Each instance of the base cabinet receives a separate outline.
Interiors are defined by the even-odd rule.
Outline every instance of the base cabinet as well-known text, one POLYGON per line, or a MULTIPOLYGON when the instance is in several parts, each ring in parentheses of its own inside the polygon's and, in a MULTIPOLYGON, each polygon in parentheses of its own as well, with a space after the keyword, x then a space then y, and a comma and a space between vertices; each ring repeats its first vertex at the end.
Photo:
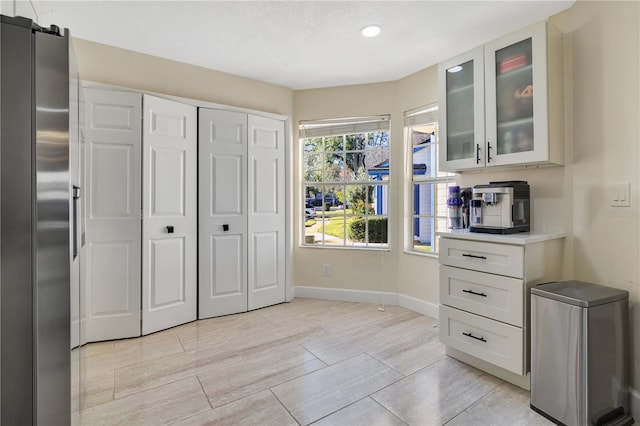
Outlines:
POLYGON ((529 388, 528 374, 530 367, 529 332, 529 311, 530 289, 533 285, 561 279, 563 243, 563 234, 518 234, 514 236, 497 236, 459 232, 440 234, 440 305, 439 309, 440 339, 447 347, 448 354, 522 387, 529 388))

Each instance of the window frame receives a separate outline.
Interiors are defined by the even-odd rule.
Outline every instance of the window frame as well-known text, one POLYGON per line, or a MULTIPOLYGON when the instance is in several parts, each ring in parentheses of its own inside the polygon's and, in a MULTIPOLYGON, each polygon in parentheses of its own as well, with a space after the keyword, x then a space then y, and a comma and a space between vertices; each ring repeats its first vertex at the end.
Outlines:
POLYGON ((443 228, 438 223, 446 223, 447 218, 446 203, 438 203, 439 194, 438 185, 444 185, 444 194, 446 198, 449 186, 455 185, 456 174, 439 171, 439 156, 441 152, 440 145, 438 114, 438 104, 434 103, 426 106, 404 112, 404 141, 407 158, 405 174, 407 199, 405 217, 409 222, 405 227, 406 232, 405 245, 405 252, 412 254, 432 256, 438 256, 438 240, 435 234, 443 228), (425 165, 431 168, 431 172, 420 175, 414 174, 414 156, 417 151, 413 142, 413 135, 417 127, 427 127, 434 126, 434 135, 432 139, 430 164, 425 165), (416 210, 416 185, 432 185, 431 204, 435 210, 431 213, 422 213, 416 210), (427 220, 431 222, 427 227, 432 233, 430 244, 427 249, 420 249, 416 244, 416 224, 422 220, 427 220), (440 210, 443 206, 445 210, 440 210))
MULTIPOLYGON (((389 251, 390 247, 391 231, 389 216, 391 188, 390 172, 392 167, 391 148, 390 115, 342 119, 307 121, 300 121, 299 145, 301 149, 300 163, 301 167, 300 190, 302 205, 299 247, 324 248, 389 251), (307 205, 310 199, 309 187, 318 190, 313 192, 314 216, 316 220, 319 214, 326 218, 325 209, 326 197, 331 194, 333 208, 338 201, 343 206, 340 213, 329 217, 342 216, 342 236, 329 238, 325 227, 326 221, 322 220, 320 231, 313 235, 320 234, 323 238, 309 242, 306 230, 307 214, 307 205), (321 147, 317 153, 321 167, 319 180, 307 180, 307 173, 310 168, 307 160, 312 156, 307 149, 307 141, 314 138, 321 138, 321 147), (376 170, 365 163, 366 152, 378 146, 385 147, 387 160, 380 162, 386 166, 378 170, 377 180, 371 172, 376 170), (346 195, 350 189, 356 189, 360 187, 368 187, 363 190, 365 196, 363 212, 348 212, 346 195), (364 217, 364 242, 348 242, 348 221, 364 217), (375 218, 386 218, 386 242, 368 241, 372 235, 370 225, 375 218), (357 172, 348 166, 350 154, 363 154, 363 161, 368 179, 358 179, 357 172), (339 165, 337 175, 329 180, 325 168, 331 155, 336 157, 339 165), (347 136, 364 134, 362 146, 348 146, 347 136), (326 139, 342 137, 340 149, 327 149, 326 139), (386 133, 385 141, 373 143, 375 134, 386 133), (332 243, 333 238, 341 238, 341 241, 332 243)), ((380 223, 380 229, 385 230, 384 224, 380 223)))

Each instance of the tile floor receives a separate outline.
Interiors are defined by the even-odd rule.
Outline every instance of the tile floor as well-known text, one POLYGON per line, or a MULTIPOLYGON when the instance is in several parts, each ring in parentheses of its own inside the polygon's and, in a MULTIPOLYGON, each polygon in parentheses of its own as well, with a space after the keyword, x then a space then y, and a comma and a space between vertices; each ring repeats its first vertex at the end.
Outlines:
POLYGON ((377 305, 295 298, 292 302, 247 313, 194 322, 141 338, 89 344, 76 357, 81 375, 74 387, 80 393, 82 410, 74 413, 73 422, 77 425, 112 424, 139 425, 181 424, 186 425, 462 425, 541 425, 550 423, 529 408, 529 393, 446 356, 438 338, 437 320, 394 306, 387 306, 380 312, 377 305))

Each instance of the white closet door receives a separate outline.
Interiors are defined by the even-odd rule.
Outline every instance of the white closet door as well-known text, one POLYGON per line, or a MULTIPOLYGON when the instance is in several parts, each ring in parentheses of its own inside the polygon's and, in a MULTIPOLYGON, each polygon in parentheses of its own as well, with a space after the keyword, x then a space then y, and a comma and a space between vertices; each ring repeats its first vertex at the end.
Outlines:
POLYGON ((248 308, 251 310, 283 302, 285 301, 285 219, 285 178, 284 121, 249 115, 248 120, 249 139, 248 144, 249 183, 248 194, 248 257, 249 265, 248 269, 249 279, 248 308))
POLYGON ((141 224, 140 217, 141 195, 141 94, 136 94, 95 89, 85 89, 85 149, 85 181, 82 190, 86 200, 86 244, 81 267, 86 293, 83 297, 86 304, 86 341, 95 341, 140 336, 140 288, 141 224))
POLYGON ((197 245, 196 224, 196 178, 197 108, 144 94, 143 144, 144 148, 143 183, 143 208, 142 323, 142 333, 146 334, 195 320, 196 316, 197 245))
POLYGON ((246 213, 247 199, 246 161, 247 153, 247 114, 241 113, 200 108, 199 114, 199 319, 247 311, 247 217, 246 213))

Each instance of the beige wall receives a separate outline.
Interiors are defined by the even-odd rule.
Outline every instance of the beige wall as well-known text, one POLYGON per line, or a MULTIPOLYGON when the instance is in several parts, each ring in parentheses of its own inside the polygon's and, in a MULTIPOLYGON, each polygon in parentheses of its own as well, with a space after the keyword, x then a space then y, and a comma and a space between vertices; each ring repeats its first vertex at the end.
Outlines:
POLYGON ((556 17, 557 25, 566 33, 567 47, 566 55, 573 68, 569 100, 572 109, 573 155, 572 184, 566 188, 567 196, 572 196, 574 247, 573 269, 575 278, 624 289, 630 291, 632 386, 640 391, 640 175, 639 171, 640 149, 640 2, 577 2, 572 9, 556 17), (619 182, 631 182, 631 208, 611 208, 609 201, 610 186, 619 182))
POLYGON ((81 39, 74 38, 73 43, 77 58, 79 75, 81 79, 130 88, 222 104, 291 116, 293 112, 293 98, 291 89, 200 67, 114 47, 81 39))
MULTIPOLYGON (((551 19, 565 33, 566 167, 519 171, 463 174, 457 179, 464 185, 503 179, 523 179, 531 182, 533 197, 533 226, 540 230, 565 230, 568 236, 564 258, 564 278, 574 278, 626 289, 631 292, 632 385, 640 390, 640 175, 639 171, 640 97, 640 7, 638 2, 580 1, 573 7, 551 19), (609 187, 617 182, 631 182, 631 208, 609 208, 607 195, 609 187)), ((390 214, 392 234, 389 251, 377 251, 299 248, 300 211, 294 207, 293 221, 292 284, 318 287, 397 292, 433 303, 438 303, 437 259, 404 253, 406 183, 402 168, 404 156, 402 117, 404 111, 437 101, 437 76, 434 66, 395 82, 293 92, 289 89, 176 62, 76 39, 75 44, 81 78, 111 84, 292 116, 294 124, 299 120, 392 113, 391 127, 392 195, 390 214), (331 277, 321 277, 321 264, 331 264, 331 277)), ((299 169, 294 166, 291 186, 293 206, 302 206, 299 169)), ((294 134, 292 148, 293 165, 300 164, 300 151, 294 134)))
MULTIPOLYGON (((437 258, 404 254, 405 211, 403 194, 406 188, 406 181, 402 167, 405 156, 403 140, 403 111, 430 104, 437 101, 436 67, 431 67, 399 81, 324 89, 296 91, 294 95, 295 112, 294 123, 304 120, 384 114, 391 114, 391 163, 401 165, 391 168, 391 194, 389 214, 391 230, 390 251, 378 251, 312 248, 298 246, 299 241, 294 236, 292 284, 305 286, 393 292, 397 292, 424 300, 437 301, 437 258), (331 277, 324 277, 321 273, 323 264, 331 264, 331 277)), ((299 186, 294 193, 294 206, 303 205, 302 192, 299 186)), ((301 162, 300 146, 294 145, 294 161, 301 162)), ((294 215, 293 225, 296 230, 302 229, 299 215, 294 215)), ((294 168, 294 180, 300 186, 300 170, 294 168)))
MULTIPOLYGON (((540 169, 462 174, 457 179, 460 184, 468 186, 493 180, 524 179, 532 186, 532 220, 534 229, 544 231, 564 230, 567 234, 565 246, 563 279, 580 279, 624 289, 630 291, 632 386, 640 390, 640 176, 639 172, 640 96, 640 7, 638 2, 580 1, 570 9, 550 19, 565 35, 565 138, 566 166, 540 169), (609 189, 618 182, 631 182, 631 208, 609 208, 609 189)), ((391 205, 392 231, 391 250, 386 253, 304 248, 293 245, 293 285, 380 291, 393 291, 438 304, 437 259, 403 253, 403 239, 406 220, 402 206, 406 204, 403 162, 402 111, 437 101, 437 75, 433 67, 398 81, 379 84, 295 92, 295 119, 311 119, 392 113, 392 196, 391 205), (322 263, 331 263, 332 277, 321 277, 322 263)), ((302 203, 298 188, 294 194, 294 206, 302 203)), ((294 144, 294 160, 299 161, 300 150, 294 144)), ((298 185, 300 178, 297 170, 293 178, 298 185)), ((296 215, 295 229, 301 229, 296 215)))

